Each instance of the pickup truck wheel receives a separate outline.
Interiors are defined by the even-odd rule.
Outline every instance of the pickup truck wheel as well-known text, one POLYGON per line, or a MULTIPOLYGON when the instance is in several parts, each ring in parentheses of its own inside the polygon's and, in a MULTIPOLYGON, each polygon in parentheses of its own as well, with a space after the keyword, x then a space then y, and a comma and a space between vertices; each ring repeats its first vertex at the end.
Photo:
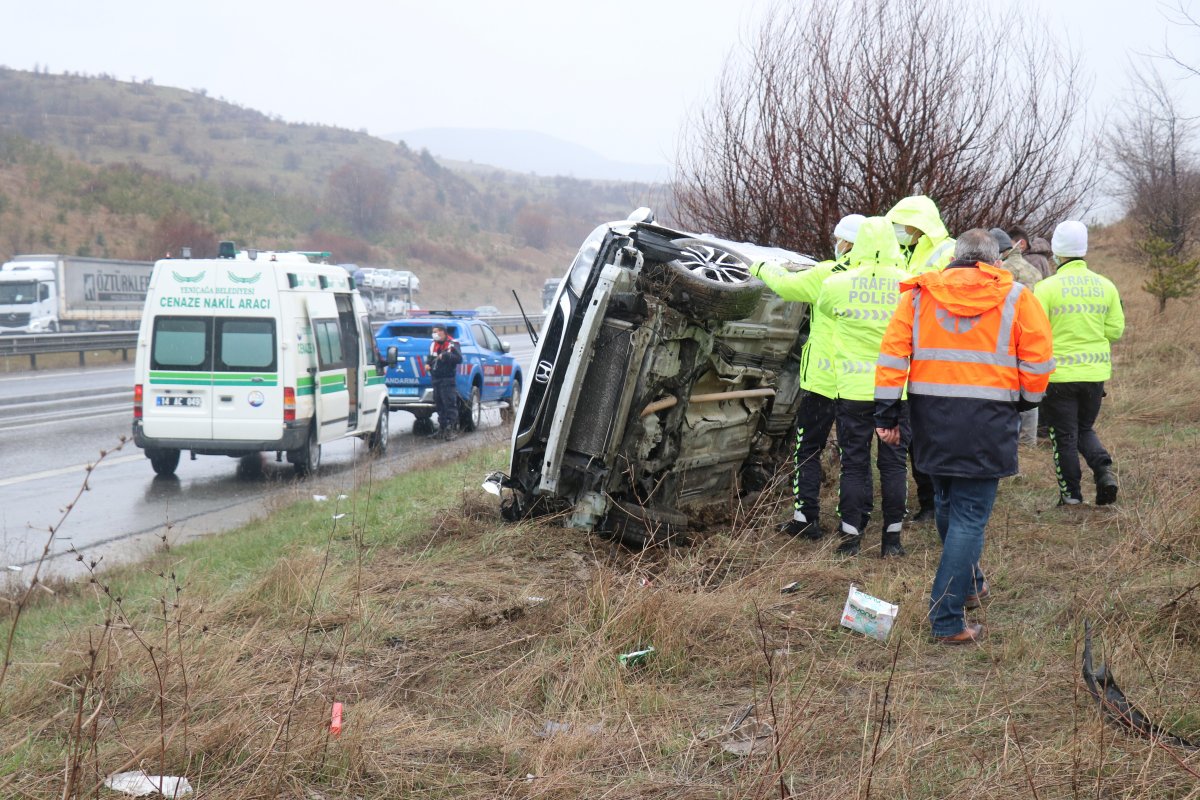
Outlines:
POLYGON ((500 414, 502 423, 509 424, 515 422, 521 399, 521 383, 519 379, 514 379, 512 386, 511 396, 508 401, 509 407, 501 410, 500 414))
POLYGON ((460 428, 466 432, 472 432, 478 429, 482 420, 482 406, 481 391, 479 385, 473 385, 471 391, 470 397, 466 409, 460 409, 460 428))
POLYGON ((719 321, 743 319, 754 312, 764 288, 763 282, 750 274, 751 259, 735 251, 707 240, 694 238, 681 238, 672 242, 682 250, 680 257, 664 264, 649 263, 645 272, 650 284, 651 293, 659 297, 669 306, 680 312, 699 319, 719 321))
POLYGON ((150 461, 155 473, 162 476, 170 476, 175 474, 180 459, 181 451, 173 449, 156 450, 147 450, 146 454, 150 461))
POLYGON ((420 416, 415 419, 413 424, 412 431, 414 435, 420 436, 424 436, 434 433, 435 427, 431 416, 420 416))
POLYGON ((386 453, 389 439, 389 430, 388 411, 385 409, 380 412, 376 430, 368 438, 368 449, 375 455, 380 456, 386 453))
POLYGON ((293 464, 295 472, 298 476, 304 477, 314 474, 319 468, 321 456, 321 446, 318 440, 315 423, 310 429, 304 445, 298 450, 289 453, 289 459, 293 464))

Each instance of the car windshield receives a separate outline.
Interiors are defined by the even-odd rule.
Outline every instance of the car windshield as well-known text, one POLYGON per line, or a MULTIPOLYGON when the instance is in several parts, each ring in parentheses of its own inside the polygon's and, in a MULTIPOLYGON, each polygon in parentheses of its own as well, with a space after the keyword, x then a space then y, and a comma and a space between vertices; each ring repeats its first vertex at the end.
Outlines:
POLYGON ((31 304, 36 301, 37 289, 37 283, 33 281, 17 283, 0 283, 0 304, 31 304))
MULTIPOLYGON (((387 338, 415 338, 432 339, 432 323, 423 324, 419 323, 390 324, 383 328, 378 335, 387 338)), ((459 338, 459 330, 457 325, 449 323, 445 326, 449 335, 454 338, 459 338)))

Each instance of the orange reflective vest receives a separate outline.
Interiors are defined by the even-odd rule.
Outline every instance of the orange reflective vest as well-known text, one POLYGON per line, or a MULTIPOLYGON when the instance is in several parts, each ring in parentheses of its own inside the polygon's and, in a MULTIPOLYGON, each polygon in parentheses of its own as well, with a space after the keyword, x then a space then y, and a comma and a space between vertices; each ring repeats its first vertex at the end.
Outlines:
POLYGON ((901 300, 883 339, 875 376, 877 419, 881 427, 888 427, 893 406, 896 414, 906 383, 912 419, 916 468, 931 474, 970 477, 1002 477, 1016 472, 1017 406, 1031 406, 1041 401, 1054 368, 1050 323, 1032 291, 1013 281, 1011 274, 990 264, 955 264, 942 271, 921 274, 900 284, 901 300))

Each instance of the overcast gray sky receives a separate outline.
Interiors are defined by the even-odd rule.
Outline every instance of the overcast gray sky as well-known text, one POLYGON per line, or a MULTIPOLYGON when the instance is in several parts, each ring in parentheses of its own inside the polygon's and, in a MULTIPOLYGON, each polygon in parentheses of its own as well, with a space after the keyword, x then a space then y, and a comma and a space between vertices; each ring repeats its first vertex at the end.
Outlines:
MULTIPOLYGON (((382 134, 427 127, 534 129, 586 146, 612 159, 645 163, 671 162, 686 113, 710 95, 725 58, 745 40, 772 0, 506 0, 413 1, 217 0, 183 3, 166 0, 0 0, 3 35, 0 63, 13 68, 112 74, 121 79, 152 77, 158 85, 206 89, 209 94, 294 121, 320 122, 382 134)), ((1128 54, 1160 48, 1170 28, 1153 0, 1014 0, 1017 12, 1035 11, 1080 53, 1097 80, 1094 101, 1098 109, 1114 101, 1124 85, 1128 54)), ((1175 28, 1171 39, 1183 52, 1200 54, 1200 35, 1175 28)), ((1200 77, 1184 88, 1192 98, 1200 95, 1200 77)), ((1011 7, 1005 0, 986 0, 1000 7, 1011 7)), ((1200 0, 1184 0, 1199 11, 1200 0)))

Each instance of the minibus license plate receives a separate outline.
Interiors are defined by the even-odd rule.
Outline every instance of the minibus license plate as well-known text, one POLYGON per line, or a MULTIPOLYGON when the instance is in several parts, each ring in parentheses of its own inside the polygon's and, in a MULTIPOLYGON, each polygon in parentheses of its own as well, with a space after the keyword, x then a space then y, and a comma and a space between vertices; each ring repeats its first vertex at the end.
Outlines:
POLYGON ((202 403, 201 397, 195 396, 160 396, 156 398, 156 405, 160 406, 181 407, 200 407, 202 403))

